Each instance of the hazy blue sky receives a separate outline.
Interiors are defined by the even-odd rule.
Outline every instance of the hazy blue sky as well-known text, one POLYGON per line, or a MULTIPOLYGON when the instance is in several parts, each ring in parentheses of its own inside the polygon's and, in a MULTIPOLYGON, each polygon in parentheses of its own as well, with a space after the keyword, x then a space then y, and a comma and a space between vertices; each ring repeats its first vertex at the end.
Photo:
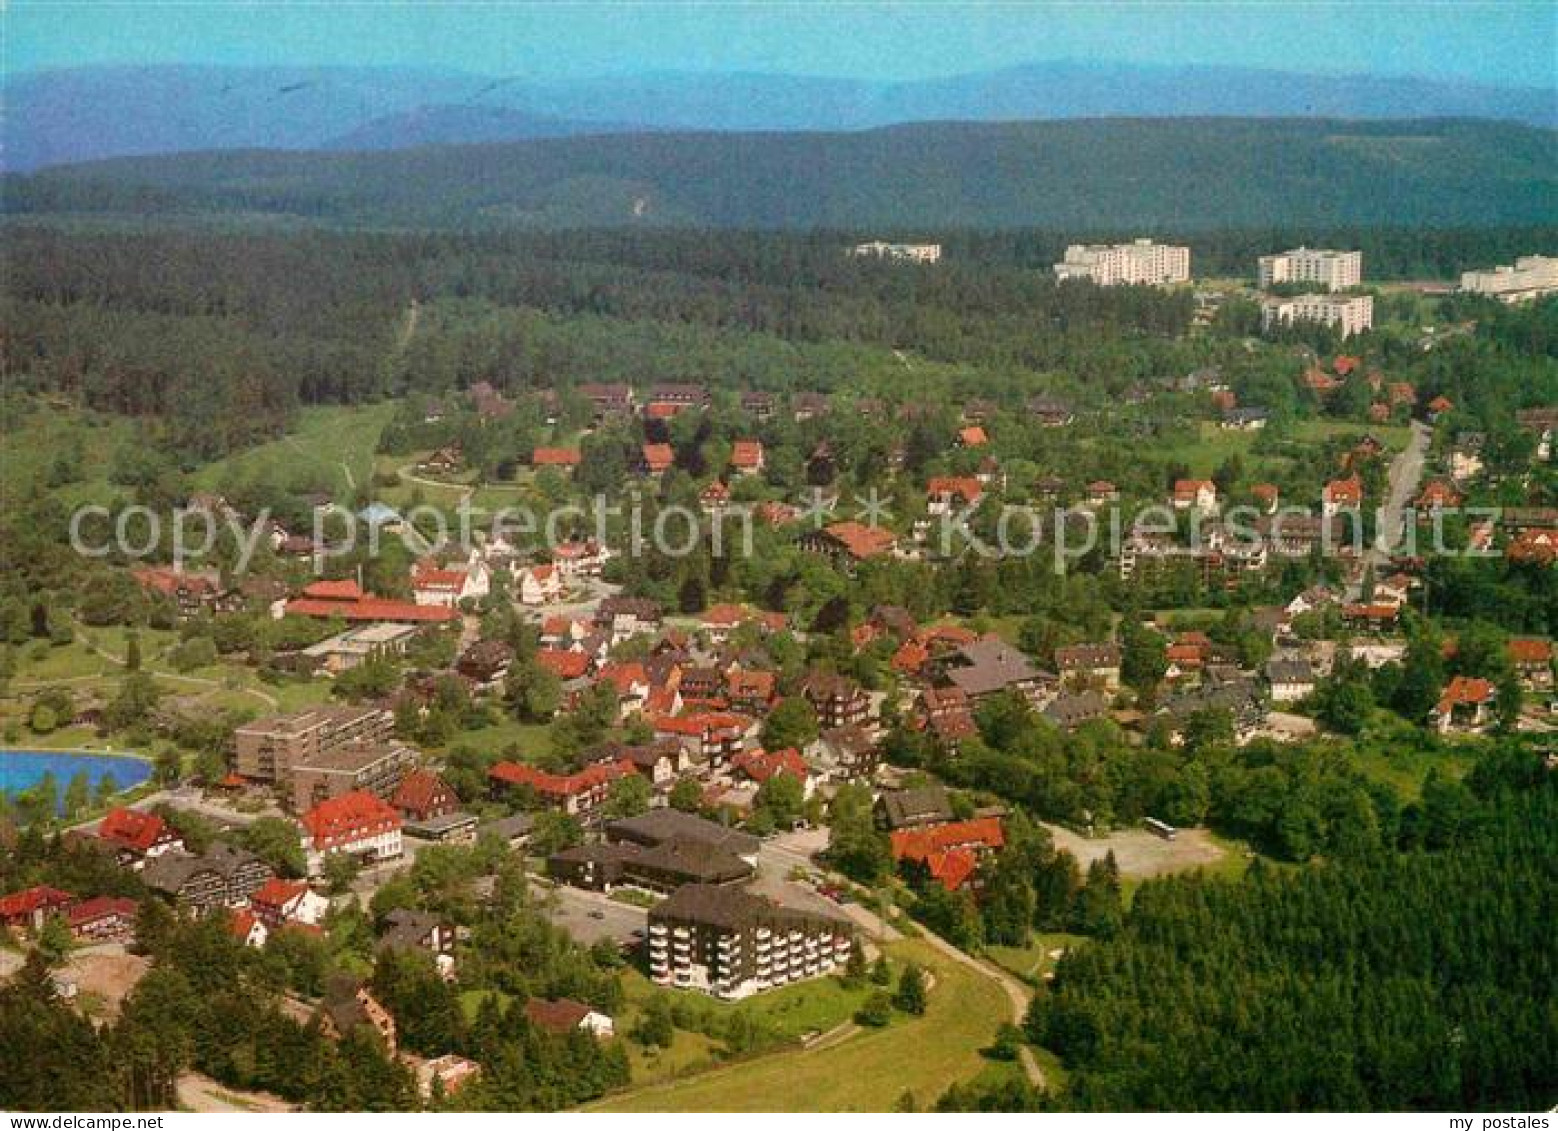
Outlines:
POLYGON ((764 70, 880 78, 944 75, 1026 62, 1068 58, 1160 63, 1212 63, 1326 72, 1363 72, 1468 78, 1500 85, 1554 86, 1558 8, 1552 1, 1486 3, 1348 2, 1272 3, 697 3, 284 3, 28 0, 10 0, 5 16, 5 65, 11 71, 92 63, 415 64, 497 74, 564 77, 659 70, 764 70))

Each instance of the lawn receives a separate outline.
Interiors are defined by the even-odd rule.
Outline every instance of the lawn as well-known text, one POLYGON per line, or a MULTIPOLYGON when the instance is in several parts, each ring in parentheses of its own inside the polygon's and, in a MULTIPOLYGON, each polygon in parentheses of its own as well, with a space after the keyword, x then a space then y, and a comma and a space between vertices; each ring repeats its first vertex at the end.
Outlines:
POLYGON ((920 1108, 929 1107, 954 1082, 970 1079, 991 1068, 978 1051, 989 1044, 999 1023, 1008 1016, 1009 1004, 1000 987, 991 979, 946 958, 923 942, 905 941, 888 947, 893 958, 920 963, 934 978, 925 1017, 910 1019, 898 1014, 885 1029, 858 1032, 825 1047, 795 1048, 720 1067, 672 1082, 631 1089, 592 1106, 591 1111, 890 1111, 907 1090, 920 1108))
POLYGON ((1052 971, 1056 962, 1051 956, 1051 951, 1068 949, 1086 940, 1083 936, 1061 932, 1034 934, 1026 947, 990 946, 985 949, 985 956, 999 966, 1027 982, 1037 983, 1045 973, 1052 971))
POLYGON ((453 736, 447 746, 464 746, 485 754, 509 754, 511 747, 517 746, 519 760, 531 761, 551 750, 551 732, 548 725, 523 724, 503 713, 495 725, 472 731, 462 731, 453 736))
POLYGON ((1476 761, 1475 748, 1457 747, 1434 750, 1395 744, 1388 750, 1361 743, 1354 747, 1351 756, 1356 767, 1366 776, 1393 788, 1403 802, 1414 802, 1419 798, 1423 782, 1430 770, 1436 768, 1456 779, 1461 778, 1476 761))
POLYGON ((396 411, 393 401, 359 406, 306 407, 300 410, 295 430, 278 440, 249 449, 201 468, 193 477, 199 487, 218 491, 224 483, 250 481, 307 489, 331 490, 345 498, 352 489, 369 483, 376 465, 376 449, 383 429, 396 411))

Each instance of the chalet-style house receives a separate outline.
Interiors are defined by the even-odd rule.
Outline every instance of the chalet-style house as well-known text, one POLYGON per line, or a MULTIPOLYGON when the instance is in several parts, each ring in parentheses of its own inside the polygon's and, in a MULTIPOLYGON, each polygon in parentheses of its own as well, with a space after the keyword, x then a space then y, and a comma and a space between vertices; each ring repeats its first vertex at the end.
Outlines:
POLYGON ((65 914, 77 900, 71 893, 44 885, 40 885, 0 897, 0 927, 33 931, 38 931, 51 916, 65 914))
POLYGON ((824 555, 845 568, 870 559, 895 554, 897 547, 897 538, 890 530, 853 521, 831 523, 819 530, 809 532, 800 538, 800 544, 806 551, 824 555))
POLYGON ((133 940, 138 909, 136 902, 130 898, 104 895, 92 898, 71 906, 66 913, 66 920, 74 939, 86 943, 116 942, 125 943, 133 940))
POLYGON ((319 927, 329 909, 329 900, 316 892, 305 881, 291 881, 273 877, 252 894, 249 909, 268 927, 273 930, 289 924, 299 924, 319 927))
POLYGON ((389 800, 407 821, 424 821, 456 812, 460 807, 460 799, 449 785, 433 771, 417 769, 405 774, 389 800))
POLYGON ((959 890, 972 881, 982 860, 1005 846, 1003 825, 997 817, 980 817, 968 820, 895 830, 890 835, 891 851, 895 864, 901 867, 906 864, 923 868, 929 878, 951 891, 959 890))
POLYGON ((138 870, 149 860, 169 852, 182 850, 185 844, 178 832, 157 814, 117 806, 108 812, 99 824, 94 835, 99 842, 116 852, 120 865, 138 870))
POLYGON ((805 678, 800 691, 816 713, 820 728, 827 729, 864 723, 870 718, 871 702, 869 693, 851 678, 827 672, 814 672, 805 678))
POLYGON ((1487 679, 1457 675, 1450 679, 1433 710, 1431 722, 1441 734, 1455 730, 1476 732, 1484 729, 1491 720, 1490 713, 1497 697, 1497 688, 1487 679))
POLYGON ((252 897, 274 874, 269 866, 257 855, 218 841, 203 853, 169 852, 149 861, 142 873, 143 880, 150 888, 197 914, 206 914, 219 909, 246 907, 252 897))
POLYGON ((1117 691, 1120 685, 1121 650, 1115 643, 1083 644, 1056 648, 1055 653, 1056 670, 1063 685, 1076 686, 1097 686, 1109 691, 1117 691))
POLYGON ((366 986, 344 974, 330 979, 319 1012, 320 1031, 329 1039, 338 1040, 357 1030, 367 1030, 376 1036, 387 1052, 393 1055, 397 1048, 397 1032, 394 1018, 386 1008, 376 1000, 366 986))
POLYGON ((954 816, 950 797, 944 787, 938 785, 907 789, 882 791, 874 805, 875 820, 878 827, 890 832, 939 824, 953 820, 954 816))

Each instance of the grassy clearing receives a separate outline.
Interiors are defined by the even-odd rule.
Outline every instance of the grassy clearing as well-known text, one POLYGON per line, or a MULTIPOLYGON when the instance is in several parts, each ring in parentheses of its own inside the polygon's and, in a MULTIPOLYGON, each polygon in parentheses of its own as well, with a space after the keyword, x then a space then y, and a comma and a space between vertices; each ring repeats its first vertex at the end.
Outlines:
POLYGON ((827 1047, 789 1050, 718 1068, 668 1083, 637 1088, 605 1100, 591 1110, 620 1111, 889 1111, 907 1090, 921 1108, 928 1106, 951 1084, 991 1069, 978 1050, 989 1045, 998 1024, 1008 1016, 1009 1004, 995 981, 948 959, 922 942, 904 941, 888 947, 893 958, 922 964, 934 979, 927 1015, 909 1020, 899 1014, 886 1029, 857 1032, 827 1047))
POLYGON ((1052 951, 1068 949, 1086 941, 1084 936, 1061 932, 1034 934, 1026 947, 992 946, 986 948, 984 955, 996 964, 1024 981, 1035 983, 1041 980, 1043 975, 1052 971, 1057 960, 1050 955, 1052 951))
POLYGON ((257 482, 331 491, 341 496, 370 482, 376 463, 376 449, 384 426, 392 419, 396 406, 392 401, 375 404, 346 407, 310 407, 300 410, 296 429, 280 439, 246 450, 202 468, 194 476, 197 485, 208 490, 220 490, 225 483, 257 482))

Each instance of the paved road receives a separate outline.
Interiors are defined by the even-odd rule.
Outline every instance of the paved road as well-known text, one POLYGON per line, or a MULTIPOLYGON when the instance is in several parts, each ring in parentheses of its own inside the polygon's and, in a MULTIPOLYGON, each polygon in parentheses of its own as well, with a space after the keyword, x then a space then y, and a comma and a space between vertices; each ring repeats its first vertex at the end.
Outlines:
MULTIPOLYGON (((1387 563, 1402 539, 1405 510, 1418 493, 1424 469, 1426 455, 1432 436, 1432 428, 1423 422, 1413 422, 1409 442, 1391 463, 1387 477, 1387 497, 1378 512, 1375 539, 1365 554, 1363 561, 1377 570, 1387 563)), ((1360 580, 1349 588, 1349 600, 1357 600, 1361 593, 1361 574, 1360 580)))

